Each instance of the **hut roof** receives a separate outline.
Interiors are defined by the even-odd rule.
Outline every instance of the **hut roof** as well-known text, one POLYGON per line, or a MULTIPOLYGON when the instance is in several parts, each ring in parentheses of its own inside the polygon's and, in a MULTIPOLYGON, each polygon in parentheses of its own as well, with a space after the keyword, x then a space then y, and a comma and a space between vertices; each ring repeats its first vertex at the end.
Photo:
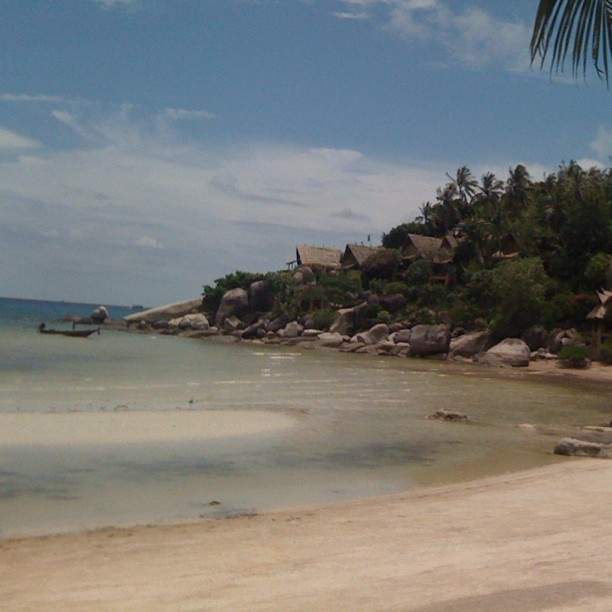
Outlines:
POLYGON ((382 247, 374 247, 356 244, 347 244, 343 256, 342 254, 341 262, 344 268, 354 266, 361 267, 365 260, 373 254, 384 248, 382 247))
POLYGON ((419 258, 433 259, 440 248, 442 243, 442 239, 424 236, 416 234, 407 234, 402 250, 402 259, 414 259, 419 258))
POLYGON ((602 290, 597 293, 600 300, 600 305, 596 306, 588 315, 587 313, 587 319, 597 319, 601 320, 605 318, 608 312, 608 310, 612 310, 612 291, 602 290))
POLYGON ((339 268, 342 253, 340 249, 324 247, 317 247, 305 245, 298 245, 296 248, 296 257, 298 265, 316 266, 320 266, 328 268, 339 268))

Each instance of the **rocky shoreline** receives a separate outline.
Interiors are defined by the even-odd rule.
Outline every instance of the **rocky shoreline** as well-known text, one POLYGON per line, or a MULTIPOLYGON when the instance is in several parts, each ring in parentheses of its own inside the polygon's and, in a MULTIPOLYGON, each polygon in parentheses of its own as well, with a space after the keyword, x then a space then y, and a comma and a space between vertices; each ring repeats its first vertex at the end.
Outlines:
MULTIPOLYGON (((304 349, 334 350, 349 353, 470 363, 495 368, 526 369, 543 374, 581 372, 560 367, 559 352, 563 346, 579 341, 580 335, 573 329, 548 332, 542 328, 533 328, 522 338, 508 338, 496 343, 487 327, 482 324, 473 330, 452 329, 449 321, 426 324, 407 321, 390 324, 377 322, 370 327, 355 332, 364 305, 348 309, 339 309, 328 329, 317 329, 308 314, 298 320, 290 320, 286 317, 267 318, 252 306, 266 307, 261 297, 250 298, 249 291, 236 289, 226 292, 214 317, 214 326, 201 310, 201 298, 194 298, 134 313, 120 320, 99 317, 107 310, 101 307, 92 313, 92 318, 78 323, 94 322, 107 328, 137 333, 156 333, 193 338, 216 338, 263 345, 298 346, 304 349)), ((555 454, 607 458, 612 458, 612 422, 586 426, 558 442, 554 450, 555 454)), ((598 380, 612 382, 612 367, 598 366, 598 380)), ((433 417, 451 421, 456 418, 433 417)), ((580 378, 593 380, 594 376, 580 378)))

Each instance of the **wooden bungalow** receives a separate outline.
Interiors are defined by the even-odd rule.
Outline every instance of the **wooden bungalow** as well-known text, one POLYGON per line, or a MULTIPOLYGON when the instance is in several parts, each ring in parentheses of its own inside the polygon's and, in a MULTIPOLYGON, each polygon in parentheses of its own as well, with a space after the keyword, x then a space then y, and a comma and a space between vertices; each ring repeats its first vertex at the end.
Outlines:
POLYGON ((603 339, 610 334, 604 333, 604 321, 612 316, 612 291, 606 290, 597 292, 600 302, 587 316, 586 318, 594 321, 596 326, 593 339, 594 357, 600 357, 600 350, 603 339))
POLYGON ((454 262, 455 249, 459 242, 459 238, 450 234, 442 239, 412 234, 408 234, 402 248, 401 254, 404 265, 409 265, 420 258, 431 262, 431 275, 430 282, 441 283, 447 286, 456 283, 456 266, 454 262))
POLYGON ((369 257, 375 253, 383 250, 383 247, 373 247, 364 245, 352 244, 347 244, 341 259, 341 265, 343 270, 360 269, 365 261, 369 257))
POLYGON ((305 245, 298 245, 296 248, 296 262, 298 266, 321 267, 327 269, 339 269, 342 253, 341 249, 322 247, 317 247, 305 245))

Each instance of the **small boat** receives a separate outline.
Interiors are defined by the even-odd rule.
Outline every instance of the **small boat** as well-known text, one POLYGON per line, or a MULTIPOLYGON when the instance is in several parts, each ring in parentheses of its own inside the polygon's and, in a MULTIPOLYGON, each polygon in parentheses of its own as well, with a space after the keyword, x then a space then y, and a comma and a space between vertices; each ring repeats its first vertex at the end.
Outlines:
POLYGON ((60 335, 71 337, 78 337, 85 338, 95 333, 100 334, 100 328, 81 330, 71 329, 73 330, 65 330, 47 329, 44 322, 38 326, 38 331, 43 334, 60 335))

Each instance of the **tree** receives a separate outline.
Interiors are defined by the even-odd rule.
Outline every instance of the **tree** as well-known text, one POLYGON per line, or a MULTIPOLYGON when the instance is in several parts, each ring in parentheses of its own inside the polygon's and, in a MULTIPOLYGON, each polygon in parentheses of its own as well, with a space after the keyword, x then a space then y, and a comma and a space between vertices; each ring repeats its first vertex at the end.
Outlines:
POLYGON ((540 0, 533 30, 530 47, 532 63, 539 57, 541 69, 549 59, 551 71, 562 71, 569 53, 571 57, 572 76, 576 77, 581 70, 586 75, 587 64, 590 57, 599 77, 608 81, 609 73, 609 62, 612 57, 612 0, 540 0))

